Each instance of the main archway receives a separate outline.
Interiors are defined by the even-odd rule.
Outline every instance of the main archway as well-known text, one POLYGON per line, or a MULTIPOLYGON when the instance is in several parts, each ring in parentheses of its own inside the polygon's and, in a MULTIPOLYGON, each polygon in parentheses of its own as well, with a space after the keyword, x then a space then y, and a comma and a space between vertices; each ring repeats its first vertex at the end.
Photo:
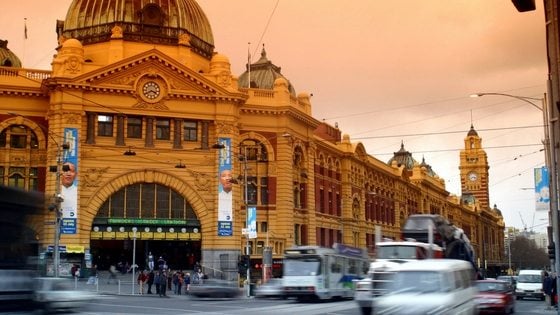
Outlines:
POLYGON ((202 224, 197 215, 190 200, 194 200, 194 204, 199 206, 203 204, 196 193, 189 186, 170 175, 157 173, 157 176, 145 176, 146 172, 135 172, 136 176, 128 173, 127 177, 134 178, 137 182, 123 181, 119 178, 118 182, 126 183, 110 192, 104 191, 96 196, 107 195, 98 204, 96 213, 90 225, 90 249, 92 261, 100 270, 108 269, 110 265, 116 265, 123 272, 130 270, 130 266, 134 263, 141 269, 148 269, 148 255, 153 255, 156 262, 160 256, 165 260, 168 267, 177 270, 186 270, 193 269, 195 263, 200 261, 201 257, 202 231, 202 224), (143 174, 142 178, 136 175, 143 174))

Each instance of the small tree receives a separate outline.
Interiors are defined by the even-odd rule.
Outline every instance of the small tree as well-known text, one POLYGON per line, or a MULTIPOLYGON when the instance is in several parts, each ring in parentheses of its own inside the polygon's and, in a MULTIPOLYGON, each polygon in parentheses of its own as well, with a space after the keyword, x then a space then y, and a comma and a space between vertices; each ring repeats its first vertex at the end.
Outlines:
POLYGON ((510 246, 512 267, 517 270, 526 269, 548 269, 550 262, 546 249, 539 248, 534 240, 530 239, 523 235, 518 235, 511 242, 510 246))

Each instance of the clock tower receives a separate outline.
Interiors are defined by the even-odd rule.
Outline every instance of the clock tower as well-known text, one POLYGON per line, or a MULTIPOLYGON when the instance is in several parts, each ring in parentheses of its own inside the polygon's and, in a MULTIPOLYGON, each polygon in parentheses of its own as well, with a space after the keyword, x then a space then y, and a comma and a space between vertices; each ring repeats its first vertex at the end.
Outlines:
POLYGON ((478 135, 472 124, 471 127, 464 141, 464 149, 461 150, 460 155, 460 166, 461 190, 463 195, 470 194, 474 196, 479 201, 482 208, 489 208, 489 180, 488 171, 489 169, 486 152, 482 148, 481 144, 482 140, 478 135))

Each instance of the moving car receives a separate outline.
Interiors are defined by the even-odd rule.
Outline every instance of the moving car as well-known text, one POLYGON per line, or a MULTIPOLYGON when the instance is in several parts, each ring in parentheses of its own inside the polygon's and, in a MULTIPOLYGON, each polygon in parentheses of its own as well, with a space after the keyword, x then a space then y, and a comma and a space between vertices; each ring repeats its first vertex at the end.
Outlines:
POLYGON ((408 262, 392 269, 394 275, 386 293, 373 299, 373 308, 376 315, 411 315, 434 314, 472 315, 477 313, 477 306, 475 302, 475 298, 478 291, 474 285, 473 280, 475 273, 471 263, 462 260, 450 259, 428 259, 408 262))
POLYGON ((74 287, 72 280, 64 278, 39 277, 34 279, 36 287, 35 292, 35 302, 42 308, 49 313, 59 311, 77 311, 82 307, 84 303, 88 302, 96 298, 96 294, 90 292, 77 290, 74 287))
POLYGON ((269 298, 286 298, 283 292, 282 282, 282 278, 273 278, 268 280, 266 283, 261 285, 256 288, 254 293, 256 297, 269 298))
POLYGON ((519 273, 515 290, 516 299, 521 299, 527 297, 533 298, 537 298, 544 301, 545 297, 542 287, 543 279, 541 270, 521 270, 519 273))
POLYGON ((515 276, 503 275, 496 277, 497 281, 498 280, 506 281, 507 282, 511 285, 513 289, 515 289, 517 280, 515 276))
POLYGON ((239 296, 242 292, 240 288, 238 287, 237 282, 215 279, 206 279, 202 284, 196 285, 191 285, 190 288, 189 294, 196 297, 201 298, 231 298, 239 296))
POLYGON ((513 288, 509 282, 498 280, 479 280, 475 282, 479 292, 476 297, 477 306, 479 310, 479 314, 510 314, 514 313, 515 307, 515 297, 513 288))

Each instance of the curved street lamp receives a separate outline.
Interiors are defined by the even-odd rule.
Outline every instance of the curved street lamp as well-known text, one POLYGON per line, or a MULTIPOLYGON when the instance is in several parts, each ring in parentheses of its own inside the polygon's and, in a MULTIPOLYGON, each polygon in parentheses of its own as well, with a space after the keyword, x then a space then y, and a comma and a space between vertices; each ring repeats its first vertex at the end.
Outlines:
MULTIPOLYGON (((555 249, 553 270, 560 271, 560 266, 559 256, 560 247, 558 223, 559 222, 558 213, 557 183, 558 178, 556 172, 556 153, 554 145, 556 141, 554 139, 554 132, 552 124, 554 124, 556 120, 551 118, 546 100, 546 94, 541 98, 528 97, 515 95, 504 93, 481 93, 471 94, 470 97, 495 96, 501 96, 513 98, 525 102, 542 111, 543 115, 544 131, 545 163, 549 171, 549 177, 551 188, 549 211, 549 219, 552 226, 552 235, 549 234, 549 244, 553 244, 555 249), (540 101, 543 106, 538 106, 534 101, 540 101)), ((557 279, 559 286, 560 284, 560 279, 557 279)))

